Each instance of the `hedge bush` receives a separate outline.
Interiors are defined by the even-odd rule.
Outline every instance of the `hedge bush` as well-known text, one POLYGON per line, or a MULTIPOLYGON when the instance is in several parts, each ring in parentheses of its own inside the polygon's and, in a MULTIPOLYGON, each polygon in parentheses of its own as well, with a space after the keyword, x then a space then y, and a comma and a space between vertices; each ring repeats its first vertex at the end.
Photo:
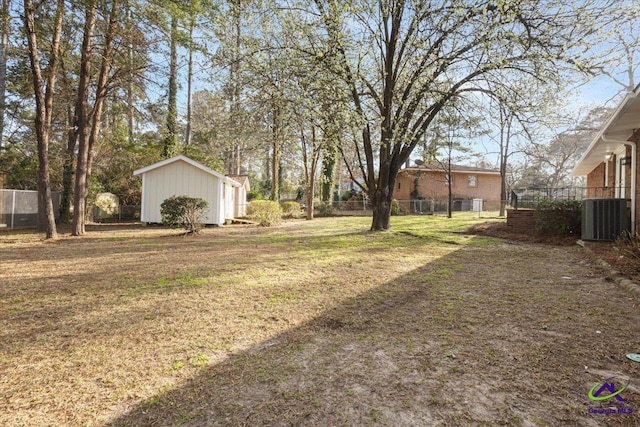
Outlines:
POLYGON ((164 200, 161 205, 161 209, 162 223, 166 226, 173 228, 184 228, 189 233, 197 234, 203 226, 204 220, 209 204, 204 199, 182 195, 184 196, 173 196, 164 200))
POLYGON ((390 213, 390 215, 395 216, 400 214, 400 206, 397 199, 392 199, 390 213))
POLYGON ((247 193, 247 201, 260 200, 264 199, 263 198, 263 194, 258 190, 252 190, 247 193))
POLYGON ((282 211, 280 206, 277 202, 268 200, 255 200, 248 204, 247 213, 248 217, 252 218, 258 221, 261 226, 268 227, 277 225, 281 223, 282 215, 282 211))
POLYGON ((316 216, 317 217, 330 217, 334 215, 334 211, 333 206, 331 202, 320 202, 316 204, 317 211, 316 216))
POLYGON ((534 215, 536 231, 541 234, 564 235, 574 234, 579 236, 581 232, 581 223, 582 201, 578 200, 564 200, 542 199, 537 203, 534 215))
POLYGON ((282 216, 285 218, 296 218, 300 216, 301 210, 301 206, 299 202, 293 201, 287 201, 282 204, 282 216))

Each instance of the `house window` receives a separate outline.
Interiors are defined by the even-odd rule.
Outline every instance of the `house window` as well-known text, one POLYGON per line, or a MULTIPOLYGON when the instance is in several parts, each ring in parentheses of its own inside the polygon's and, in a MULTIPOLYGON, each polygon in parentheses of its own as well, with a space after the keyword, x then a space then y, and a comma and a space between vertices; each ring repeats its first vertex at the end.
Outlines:
POLYGON ((448 184, 450 183, 453 184, 453 175, 449 174, 445 174, 445 183, 448 184))
POLYGON ((475 175, 469 175, 468 178, 468 186, 471 187, 477 187, 477 176, 475 175))
POLYGON ((401 184, 399 180, 398 182, 398 190, 400 190, 401 186, 401 184))

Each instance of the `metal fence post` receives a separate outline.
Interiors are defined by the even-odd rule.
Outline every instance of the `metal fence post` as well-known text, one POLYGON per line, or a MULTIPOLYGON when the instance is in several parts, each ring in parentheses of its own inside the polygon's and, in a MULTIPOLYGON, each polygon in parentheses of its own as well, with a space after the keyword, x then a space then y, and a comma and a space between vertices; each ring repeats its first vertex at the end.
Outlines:
POLYGON ((12 201, 11 220, 11 230, 15 229, 14 228, 15 208, 16 196, 16 192, 14 189, 12 192, 12 201))

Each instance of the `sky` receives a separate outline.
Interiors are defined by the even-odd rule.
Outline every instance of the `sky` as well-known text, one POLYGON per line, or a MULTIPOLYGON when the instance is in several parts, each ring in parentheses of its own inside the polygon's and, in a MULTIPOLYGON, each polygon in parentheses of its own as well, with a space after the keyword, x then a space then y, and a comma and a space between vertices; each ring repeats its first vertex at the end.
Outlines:
MULTIPOLYGON (((568 98, 564 94, 567 105, 565 109, 570 115, 574 110, 577 118, 579 113, 583 114, 593 108, 603 106, 615 107, 624 94, 624 91, 608 77, 603 75, 595 78, 570 92, 572 94, 568 98)), ((460 163, 473 166, 477 162, 484 160, 494 167, 499 167, 499 157, 497 144, 488 137, 482 137, 470 145, 473 153, 477 153, 477 155, 473 155, 458 153, 460 157, 460 163)), ((514 152, 510 163, 513 167, 523 155, 514 152)), ((411 164, 414 164, 416 159, 421 159, 420 153, 416 150, 411 157, 411 164)), ((553 133, 549 133, 549 140, 553 137, 553 133)))

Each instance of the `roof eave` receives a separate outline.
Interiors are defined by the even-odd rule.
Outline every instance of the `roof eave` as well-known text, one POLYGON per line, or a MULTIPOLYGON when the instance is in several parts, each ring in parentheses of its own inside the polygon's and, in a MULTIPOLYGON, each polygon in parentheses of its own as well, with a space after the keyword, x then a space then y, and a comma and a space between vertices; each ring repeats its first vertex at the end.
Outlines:
POLYGON ((640 103, 640 99, 638 93, 640 86, 637 86, 633 92, 629 92, 619 104, 608 120, 601 128, 584 153, 577 162, 569 176, 575 177, 586 176, 603 161, 606 154, 614 151, 624 144, 620 141, 625 141, 632 136, 634 129, 640 126, 640 119, 636 119, 636 114, 631 114, 627 120, 621 120, 632 106, 637 108, 640 103))
POLYGON ((233 180, 220 173, 213 170, 181 154, 173 157, 153 164, 140 169, 134 171, 132 175, 137 176, 162 167, 168 165, 177 161, 183 161, 198 169, 203 171, 225 181, 227 180, 232 181, 234 186, 240 186, 240 184, 233 180))
MULTIPOLYGON (((480 174, 495 175, 500 175, 500 171, 484 170, 486 171, 480 170, 481 171, 471 170, 460 170, 452 169, 452 173, 480 174)), ((447 172, 443 169, 436 169, 420 168, 410 167, 408 168, 400 169, 399 173, 404 171, 409 172, 413 171, 424 172, 430 172, 443 173, 447 172)))

